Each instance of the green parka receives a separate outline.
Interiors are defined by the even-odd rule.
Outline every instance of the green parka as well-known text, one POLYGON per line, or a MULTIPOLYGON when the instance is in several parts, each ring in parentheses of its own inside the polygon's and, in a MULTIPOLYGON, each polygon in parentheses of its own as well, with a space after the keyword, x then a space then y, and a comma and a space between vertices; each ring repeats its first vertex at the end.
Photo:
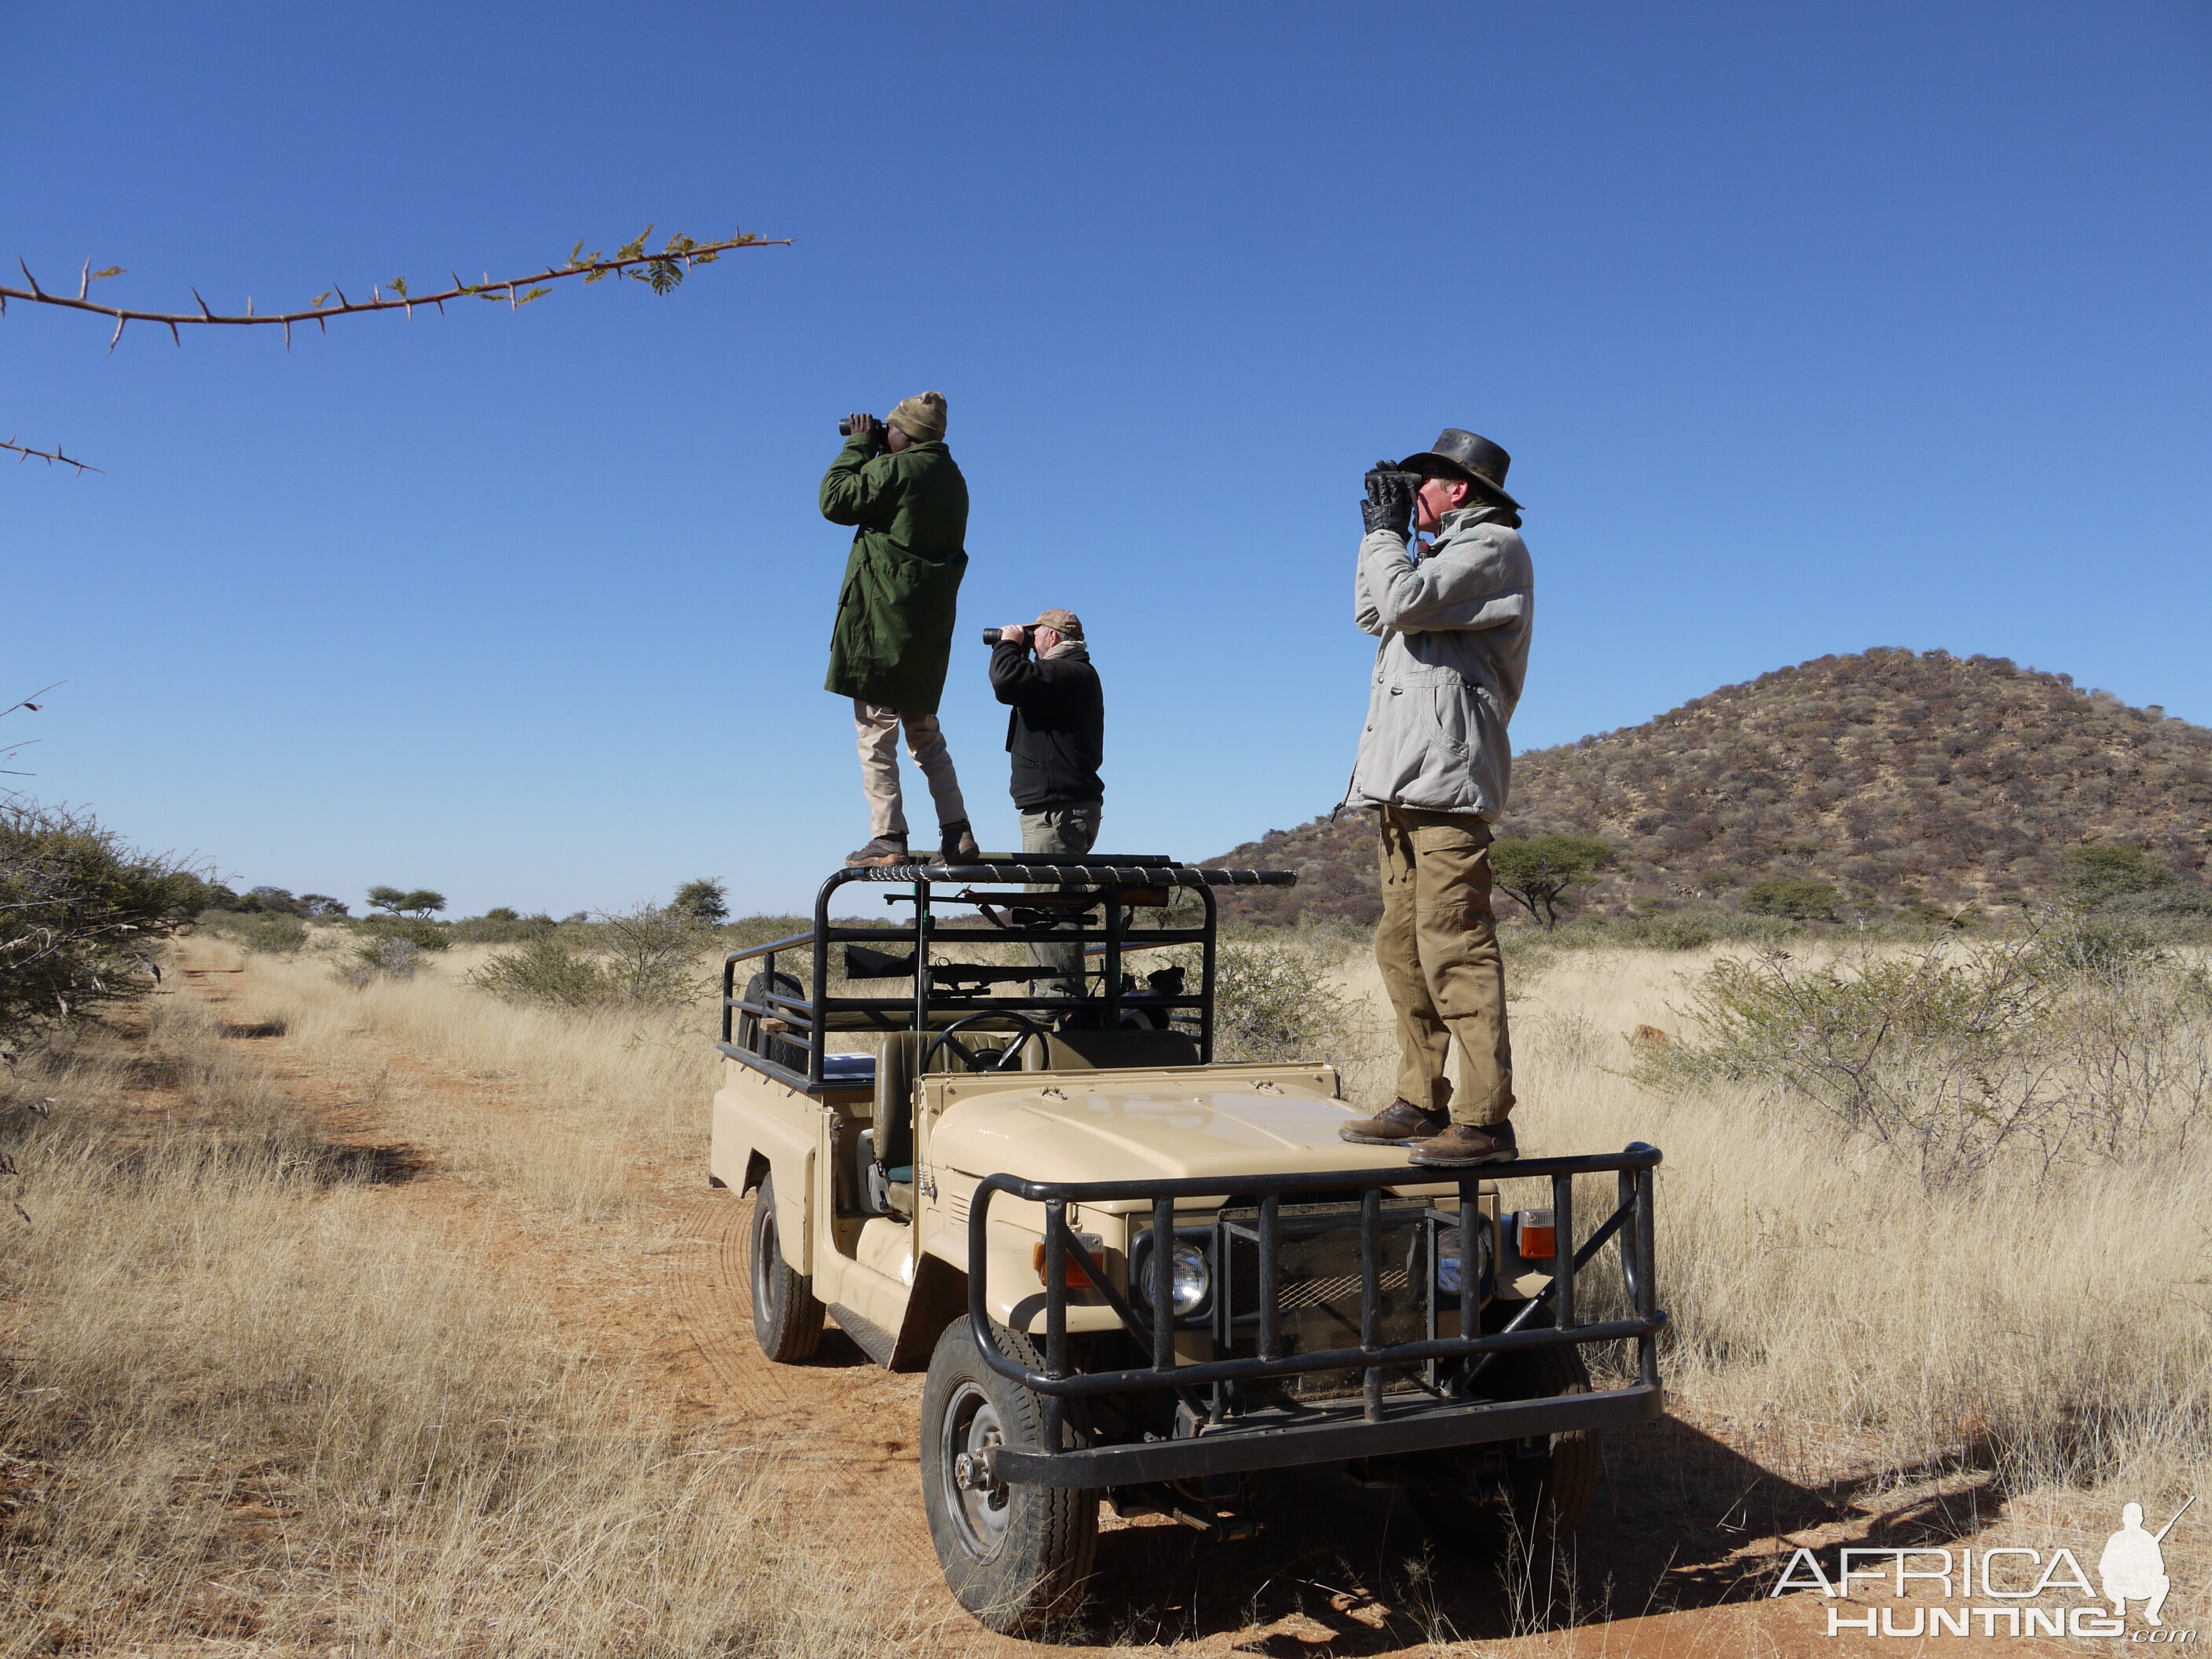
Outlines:
POLYGON ((964 479, 942 441, 915 444, 896 453, 875 453, 866 439, 851 439, 822 481, 821 513, 831 523, 857 526, 835 617, 826 690, 907 712, 936 712, 948 665, 959 586, 967 563, 964 540, 969 500, 964 479))

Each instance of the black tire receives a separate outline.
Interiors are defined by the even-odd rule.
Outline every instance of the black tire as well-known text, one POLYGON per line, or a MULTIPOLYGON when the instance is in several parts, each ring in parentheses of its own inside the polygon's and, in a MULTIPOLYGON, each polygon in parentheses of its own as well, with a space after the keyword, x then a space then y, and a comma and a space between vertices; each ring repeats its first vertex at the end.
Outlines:
MULTIPOLYGON (((1464 1455, 1453 1467, 1468 1470, 1465 1481, 1447 1478, 1409 1489, 1407 1495, 1435 1541, 1452 1548, 1492 1555, 1523 1553, 1529 1562, 1546 1562, 1583 1522, 1594 1497, 1601 1462, 1597 1432, 1586 1429, 1551 1435, 1542 1443, 1510 1443, 1504 1447, 1504 1502, 1497 1502, 1494 1463, 1485 1474, 1480 1461, 1464 1455)), ((1590 1382, 1578 1348, 1550 1347, 1502 1355, 1477 1386, 1493 1398, 1530 1399, 1589 1392, 1590 1382)))
MULTIPOLYGON (((922 1496, 928 1527, 948 1585, 961 1605, 988 1628, 1005 1634, 1030 1633, 1073 1612, 1091 1575, 1095 1559, 1100 1493, 1015 1483, 986 1493, 959 1488, 954 1458, 993 1443, 1042 1444, 1042 1401, 1033 1392, 999 1376, 984 1363, 964 1317, 946 1328, 933 1353, 922 1399, 921 1439, 922 1496)), ((1042 1370, 1042 1358, 1025 1337, 994 1327, 1001 1351, 1030 1370, 1042 1370)))
POLYGON ((772 1177, 764 1177, 757 1193, 750 1238, 753 1325, 758 1346, 768 1358, 779 1363, 798 1363, 811 1358, 817 1350, 824 1331, 825 1310, 812 1291, 811 1277, 793 1272, 784 1257, 779 1239, 772 1177))

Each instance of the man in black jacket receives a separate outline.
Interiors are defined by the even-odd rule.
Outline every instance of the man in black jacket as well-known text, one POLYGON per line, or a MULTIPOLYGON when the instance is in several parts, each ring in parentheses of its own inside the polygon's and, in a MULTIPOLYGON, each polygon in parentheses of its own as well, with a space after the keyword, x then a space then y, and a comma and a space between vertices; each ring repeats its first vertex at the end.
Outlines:
MULTIPOLYGON (((1011 793, 1020 812, 1023 852, 1081 854, 1095 847, 1103 809, 1103 689, 1089 658, 1081 621, 1068 610, 1048 609, 1032 623, 1005 626, 990 662, 990 680, 997 699, 1011 706, 1006 748, 1012 757, 1011 793)), ((1043 983, 1044 994, 1080 994, 1080 946, 1032 945, 1028 948, 1036 965, 1059 968, 1070 976, 1043 983)))

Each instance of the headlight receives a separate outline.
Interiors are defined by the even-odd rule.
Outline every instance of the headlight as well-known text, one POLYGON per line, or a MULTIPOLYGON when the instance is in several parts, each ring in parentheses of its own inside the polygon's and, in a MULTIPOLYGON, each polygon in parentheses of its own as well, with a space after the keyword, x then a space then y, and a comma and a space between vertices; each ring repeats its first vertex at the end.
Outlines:
MULTIPOLYGON (((1170 1286, 1174 1316, 1179 1318, 1191 1315, 1206 1304, 1211 1293, 1211 1265, 1203 1249, 1196 1243, 1176 1242, 1171 1255, 1170 1286)), ((1148 1307, 1152 1304, 1155 1267, 1150 1249, 1140 1245, 1131 1271, 1132 1284, 1138 1300, 1148 1307)))
POLYGON ((1455 1296, 1472 1285, 1478 1293, 1491 1267, 1491 1235, 1487 1224, 1477 1224, 1471 1261, 1463 1247, 1462 1231, 1457 1226, 1443 1228, 1437 1233, 1436 1279, 1439 1291, 1455 1296))
POLYGON ((1195 1244, 1178 1243, 1174 1249, 1171 1277, 1174 1312, 1180 1316, 1193 1312, 1204 1303, 1210 1291, 1211 1270, 1204 1252, 1195 1244))

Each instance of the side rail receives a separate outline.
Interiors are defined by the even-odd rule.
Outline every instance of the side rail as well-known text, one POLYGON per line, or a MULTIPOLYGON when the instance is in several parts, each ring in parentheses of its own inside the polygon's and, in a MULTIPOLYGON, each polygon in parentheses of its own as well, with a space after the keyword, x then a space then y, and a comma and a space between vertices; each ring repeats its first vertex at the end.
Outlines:
POLYGON ((790 1087, 804 1091, 821 1087, 823 1044, 817 1029, 813 1006, 805 997, 787 997, 775 991, 776 955, 815 946, 817 935, 811 931, 726 954, 722 968, 720 1034, 717 1046, 721 1053, 790 1087), (804 1072, 780 1064, 764 1054, 738 1045, 733 1027, 738 1015, 749 1016, 756 1023, 775 1020, 785 1029, 785 1041, 808 1052, 809 1063, 804 1072), (765 984, 758 1000, 737 994, 736 978, 740 963, 763 959, 765 984))
POLYGON ((1459 1383, 1471 1382, 1497 1354, 1533 1348, 1635 1340, 1640 1386, 1657 1390, 1657 1339, 1668 1319, 1656 1305, 1653 1172, 1662 1158, 1659 1149, 1638 1141, 1620 1152, 1473 1166, 1458 1180, 1455 1206, 1429 1211, 1429 1223, 1458 1225, 1463 1272, 1480 1224, 1477 1199, 1480 1182, 1548 1179, 1556 1236, 1551 1282, 1496 1333, 1436 1335, 1434 1274, 1430 1273, 1428 1335, 1416 1341, 1383 1342, 1383 1188, 1436 1184, 1418 1167, 1262 1176, 1079 1182, 1030 1181, 996 1173, 978 1184, 969 1217, 969 1261, 986 1262, 989 1201, 1000 1191, 1043 1206, 1044 1370, 1030 1371, 1000 1350, 988 1314, 983 1274, 969 1274, 969 1321, 981 1354, 992 1369, 1043 1396, 1046 1455, 1060 1449, 1065 1401, 1072 1396, 1164 1389, 1190 1390, 1207 1385, 1354 1369, 1363 1371, 1363 1420, 1382 1422, 1385 1370, 1472 1359, 1459 1383), (1176 1239, 1176 1200, 1184 1198, 1218 1200, 1224 1193, 1256 1201, 1257 1354, 1179 1364, 1175 1350, 1176 1314, 1173 1248, 1144 1249, 1145 1308, 1115 1290, 1103 1267, 1067 1224, 1068 1205, 1148 1200, 1152 1226, 1131 1243, 1176 1239), (1284 1352, 1277 1278, 1285 1224, 1279 1211, 1285 1197, 1358 1191, 1359 1346, 1308 1352, 1284 1352), (1127 1330, 1152 1357, 1150 1365, 1109 1371, 1076 1372, 1068 1366, 1066 1310, 1072 1267, 1107 1302, 1127 1330), (1577 1316, 1577 1277, 1605 1243, 1616 1239, 1632 1317, 1583 1323, 1577 1316), (1614 1172, 1617 1206, 1584 1240, 1576 1243, 1573 1177, 1614 1172), (1549 1326, 1531 1323, 1547 1308, 1549 1326))

